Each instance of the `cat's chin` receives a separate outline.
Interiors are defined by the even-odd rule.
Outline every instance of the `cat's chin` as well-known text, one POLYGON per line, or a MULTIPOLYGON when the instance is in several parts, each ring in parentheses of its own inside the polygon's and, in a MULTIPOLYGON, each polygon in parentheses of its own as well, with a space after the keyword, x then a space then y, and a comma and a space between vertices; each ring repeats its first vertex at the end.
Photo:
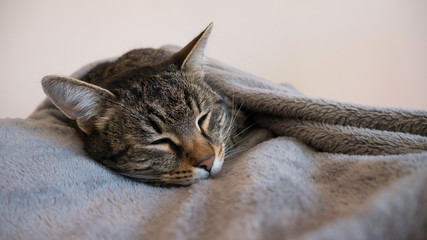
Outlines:
POLYGON ((209 172, 201 168, 193 168, 193 173, 192 182, 196 182, 200 180, 208 178, 210 176, 209 172))
POLYGON ((214 162, 211 169, 210 174, 212 176, 217 174, 220 170, 223 164, 224 160, 223 158, 216 158, 214 161, 214 162))
POLYGON ((217 174, 220 170, 223 164, 224 161, 225 160, 216 158, 217 159, 215 159, 210 172, 206 171, 205 169, 199 168, 194 168, 193 170, 193 174, 192 181, 193 183, 203 179, 205 179, 209 178, 209 177, 217 174))

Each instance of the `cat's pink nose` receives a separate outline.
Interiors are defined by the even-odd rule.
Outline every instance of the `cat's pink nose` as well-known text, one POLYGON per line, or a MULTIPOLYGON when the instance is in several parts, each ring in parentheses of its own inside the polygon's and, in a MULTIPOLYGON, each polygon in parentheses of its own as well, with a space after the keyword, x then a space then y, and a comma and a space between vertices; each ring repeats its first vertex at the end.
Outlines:
POLYGON ((199 163, 197 167, 199 167, 203 168, 209 172, 210 172, 211 169, 213 165, 215 158, 215 154, 212 154, 206 158, 200 163, 199 163))

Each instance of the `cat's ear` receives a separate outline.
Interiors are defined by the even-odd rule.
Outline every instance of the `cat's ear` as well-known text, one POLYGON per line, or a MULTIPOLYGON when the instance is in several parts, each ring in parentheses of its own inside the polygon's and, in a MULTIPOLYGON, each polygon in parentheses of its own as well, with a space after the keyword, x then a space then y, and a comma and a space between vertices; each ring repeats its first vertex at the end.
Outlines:
POLYGON ((182 71, 193 70, 197 71, 201 70, 205 59, 205 50, 209 36, 213 27, 213 23, 210 23, 207 28, 183 48, 172 56, 172 60, 182 71))
POLYGON ((80 80, 69 77, 56 75, 50 75, 42 78, 42 86, 45 93, 58 108, 70 119, 75 119, 79 122, 84 122, 89 120, 98 114, 102 108, 101 104, 107 99, 111 99, 115 97, 114 94, 107 90, 92 84, 87 83, 80 80))

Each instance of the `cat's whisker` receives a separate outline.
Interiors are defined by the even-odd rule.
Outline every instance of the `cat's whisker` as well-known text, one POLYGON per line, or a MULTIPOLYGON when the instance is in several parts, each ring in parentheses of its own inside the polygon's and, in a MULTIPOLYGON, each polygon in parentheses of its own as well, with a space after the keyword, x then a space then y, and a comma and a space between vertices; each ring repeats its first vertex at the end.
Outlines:
POLYGON ((233 148, 248 138, 246 137, 242 139, 226 148, 224 152, 225 152, 225 155, 227 155, 234 151, 235 149, 233 148))
MULTIPOLYGON (((239 136, 243 133, 245 132, 253 126, 255 124, 253 124, 248 127, 244 129, 238 133, 237 134, 233 133, 236 127, 234 124, 234 123, 241 108, 243 104, 243 102, 240 106, 238 111, 236 111, 229 129, 228 135, 226 141, 227 143, 232 135, 233 135, 234 138, 239 136)), ((227 149, 231 149, 232 148, 247 138, 245 138, 236 143, 233 139, 233 144, 227 147, 227 149)))
POLYGON ((250 113, 245 112, 245 119, 244 117, 243 121, 249 120, 247 119, 249 118, 255 113, 253 112, 248 112, 250 113))
MULTIPOLYGON (((226 139, 227 143, 234 127, 235 122, 237 118, 237 115, 240 111, 244 103, 243 101, 240 105, 239 109, 236 112, 236 106, 233 106, 232 111, 233 111, 233 115, 231 116, 230 121, 227 128, 226 133, 228 134, 227 141, 226 139)), ((234 99, 234 95, 233 93, 233 97, 234 99)))
POLYGON ((229 127, 227 130, 223 140, 223 142, 227 142, 226 143, 230 140, 230 138, 234 129, 234 127, 229 127))
POLYGON ((241 153, 246 151, 246 149, 242 150, 241 150, 227 154, 227 157, 226 155, 225 160, 227 160, 241 153))
POLYGON ((212 87, 212 82, 204 81, 206 84, 207 85, 211 88, 215 89, 216 88, 212 87))
POLYGON ((234 105, 230 108, 232 112, 231 113, 232 117, 231 115, 230 121, 228 125, 228 127, 227 131, 229 131, 229 129, 234 125, 232 124, 234 117, 235 119, 236 113, 235 115, 236 111, 235 110, 236 106, 234 100, 234 91, 233 93, 231 103, 234 105))
MULTIPOLYGON (((251 127, 252 127, 257 123, 254 123, 252 124, 241 131, 234 136, 235 137, 237 137, 248 131, 251 127)), ((245 137, 236 143, 234 143, 227 148, 230 149, 232 148, 243 141, 246 140, 247 136, 245 137)))
POLYGON ((235 135, 235 137, 237 137, 246 132, 247 131, 257 123, 253 123, 247 127, 235 135))
POLYGON ((226 124, 224 124, 224 128, 226 126, 228 126, 224 132, 224 135, 221 140, 223 142, 228 142, 228 140, 231 134, 230 127, 231 129, 230 121, 231 123, 232 116, 229 120, 228 118, 226 124))
POLYGON ((229 150, 233 149, 233 147, 239 144, 243 141, 247 139, 248 136, 245 136, 245 137, 238 141, 239 142, 234 143, 228 147, 225 151, 226 153, 228 149, 229 150))
POLYGON ((227 125, 229 125, 225 131, 225 134, 223 139, 221 140, 225 141, 224 140, 228 141, 228 139, 230 136, 232 131, 231 131, 233 127, 231 125, 231 118, 227 123, 227 125))
POLYGON ((247 151, 248 149, 244 148, 246 149, 241 149, 233 151, 229 153, 225 156, 225 160, 229 160, 228 159, 233 157, 239 154, 247 151))

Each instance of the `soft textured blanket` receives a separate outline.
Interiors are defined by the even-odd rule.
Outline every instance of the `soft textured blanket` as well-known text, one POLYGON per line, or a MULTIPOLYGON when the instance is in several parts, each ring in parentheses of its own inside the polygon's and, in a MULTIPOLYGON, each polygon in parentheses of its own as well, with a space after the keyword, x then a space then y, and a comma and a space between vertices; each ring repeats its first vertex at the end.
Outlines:
MULTIPOLYGON (((307 97, 288 86, 277 85, 211 60, 206 67, 208 83, 222 91, 249 112, 259 124, 238 147, 241 152, 226 161, 220 173, 214 178, 201 181, 189 187, 173 188, 160 188, 134 182, 114 174, 86 156, 82 143, 74 130, 62 123, 60 114, 46 102, 28 119, 0 119, 0 239, 427 239, 427 112, 398 109, 375 108, 307 97)), ((78 78, 95 65, 90 65, 74 74, 78 78)))

